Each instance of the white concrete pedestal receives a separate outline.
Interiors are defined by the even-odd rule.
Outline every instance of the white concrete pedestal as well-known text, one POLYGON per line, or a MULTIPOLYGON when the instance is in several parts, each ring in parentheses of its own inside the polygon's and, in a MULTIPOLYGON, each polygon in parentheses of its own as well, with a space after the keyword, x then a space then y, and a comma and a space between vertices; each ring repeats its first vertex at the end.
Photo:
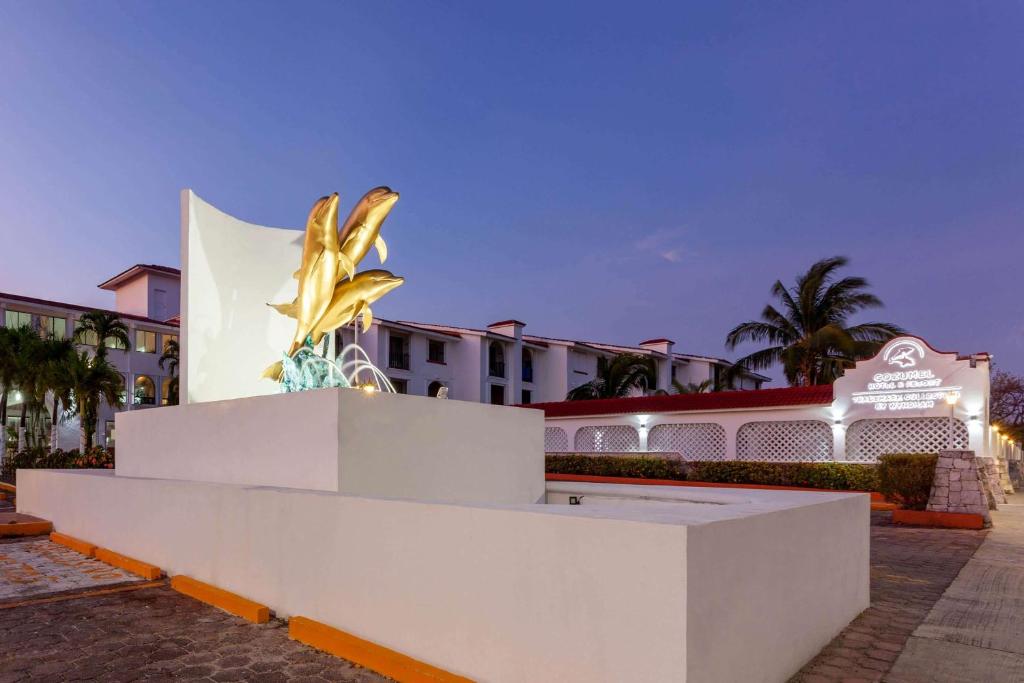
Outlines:
POLYGON ((536 503, 544 498, 543 414, 539 411, 422 397, 380 393, 368 394, 356 389, 325 389, 117 413, 116 420, 117 437, 116 474, 120 476, 291 488, 369 496, 455 502, 504 503, 536 503))

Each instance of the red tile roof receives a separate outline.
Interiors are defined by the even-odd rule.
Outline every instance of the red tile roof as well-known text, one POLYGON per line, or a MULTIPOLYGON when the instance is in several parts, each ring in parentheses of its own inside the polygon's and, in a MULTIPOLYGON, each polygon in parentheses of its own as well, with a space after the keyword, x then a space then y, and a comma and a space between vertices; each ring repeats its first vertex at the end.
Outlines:
POLYGON ((617 414, 650 414, 670 412, 723 410, 732 409, 752 409, 774 407, 830 404, 833 400, 833 385, 740 391, 729 391, 694 394, 683 394, 543 403, 529 405, 525 407, 544 410, 546 417, 569 417, 617 414))

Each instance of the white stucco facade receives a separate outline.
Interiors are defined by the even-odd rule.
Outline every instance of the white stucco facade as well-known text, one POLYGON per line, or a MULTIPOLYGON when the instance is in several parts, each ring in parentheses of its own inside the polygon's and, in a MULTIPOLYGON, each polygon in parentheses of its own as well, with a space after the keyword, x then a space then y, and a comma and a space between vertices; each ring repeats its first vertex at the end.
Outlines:
POLYGON ((882 452, 931 452, 951 448, 973 449, 980 456, 1001 455, 1003 449, 998 434, 991 428, 988 411, 990 360, 986 353, 967 356, 935 350, 916 337, 906 336, 889 341, 875 357, 858 363, 830 387, 764 390, 759 392, 702 394, 697 396, 655 397, 546 405, 548 436, 547 450, 604 451, 673 451, 689 459, 804 460, 874 462, 882 452), (552 444, 564 443, 568 449, 552 448, 552 444), (946 403, 946 396, 955 396, 955 404, 946 403))
MULTIPOLYGON (((178 338, 179 287, 180 275, 177 269, 161 266, 138 264, 99 285, 103 289, 114 292, 116 306, 111 312, 118 314, 128 329, 132 349, 108 348, 107 359, 123 376, 126 389, 124 411, 143 410, 167 403, 167 384, 171 378, 170 367, 159 367, 159 359, 167 341, 178 338)), ((45 335, 52 334, 60 338, 72 338, 80 316, 94 308, 71 303, 44 300, 17 294, 0 293, 0 326, 27 325, 45 335)), ((115 444, 114 417, 116 411, 105 402, 101 402, 95 444, 111 446, 115 444)), ((67 450, 80 446, 80 428, 76 418, 58 426, 58 446, 67 450)), ((17 429, 21 401, 18 392, 11 392, 8 397, 8 426, 17 429)), ((78 349, 92 353, 94 346, 83 344, 78 349)))

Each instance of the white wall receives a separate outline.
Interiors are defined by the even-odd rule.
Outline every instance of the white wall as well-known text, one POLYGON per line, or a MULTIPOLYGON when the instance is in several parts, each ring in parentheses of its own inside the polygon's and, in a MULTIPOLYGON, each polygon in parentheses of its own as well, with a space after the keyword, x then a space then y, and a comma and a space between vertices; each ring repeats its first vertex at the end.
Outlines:
POLYGON ((295 321, 275 311, 265 304, 291 301, 296 296, 297 286, 292 274, 300 264, 303 233, 297 230, 272 228, 246 223, 224 213, 204 201, 188 189, 181 196, 182 206, 182 328, 180 377, 182 402, 201 402, 270 394, 277 392, 277 383, 260 378, 264 368, 281 359, 294 333, 295 321))
POLYGON ((535 503, 544 496, 543 413, 536 411, 384 393, 367 394, 357 389, 325 389, 117 414, 117 475, 346 492, 358 495, 460 502, 535 503))
POLYGON ((784 681, 867 604, 867 496, 762 492, 727 505, 635 503, 616 507, 547 505, 476 507, 364 498, 317 492, 118 477, 87 471, 19 471, 19 511, 45 516, 60 531, 238 593, 270 606, 280 616, 305 615, 452 672, 483 681, 784 681))
MULTIPOLYGON (((751 409, 668 411, 650 415, 636 414, 589 415, 568 418, 550 417, 545 425, 565 429, 571 449, 577 430, 584 426, 629 425, 638 429, 643 422, 649 429, 661 424, 716 423, 726 431, 726 459, 737 458, 736 439, 738 430, 746 423, 814 420, 831 426, 833 441, 833 459, 839 461, 853 459, 846 452, 847 429, 862 420, 932 418, 952 418, 963 422, 967 429, 970 448, 983 457, 995 449, 994 433, 988 428, 989 362, 985 359, 969 360, 952 353, 937 352, 917 337, 905 336, 890 341, 876 357, 859 362, 834 384, 834 399, 830 404, 782 406, 751 409), (855 396, 869 390, 877 375, 901 371, 885 358, 886 350, 909 341, 919 343, 921 355, 915 357, 913 369, 931 374, 934 387, 920 391, 934 394, 924 407, 910 408, 883 403, 884 410, 879 410, 876 403, 855 401, 855 396), (944 402, 944 395, 951 391, 959 392, 959 401, 952 409, 944 402)), ((888 394, 888 389, 873 389, 872 394, 888 394)), ((935 450, 933 443, 927 449, 935 450)))
POLYGON ((173 479, 333 491, 338 491, 339 390, 320 390, 164 407, 158 410, 138 410, 116 414, 117 445, 116 472, 118 476, 173 479))

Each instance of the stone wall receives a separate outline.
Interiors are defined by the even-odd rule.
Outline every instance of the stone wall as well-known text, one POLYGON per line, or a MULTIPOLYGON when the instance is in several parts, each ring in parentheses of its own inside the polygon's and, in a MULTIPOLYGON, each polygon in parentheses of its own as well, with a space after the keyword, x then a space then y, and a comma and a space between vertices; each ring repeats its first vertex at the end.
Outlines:
POLYGON ((990 509, 996 509, 996 504, 1005 504, 1007 501, 1004 491, 998 464, 995 458, 987 457, 976 458, 982 470, 987 485, 987 492, 989 497, 990 509))
POLYGON ((975 456, 974 451, 967 450, 951 451, 940 451, 936 467, 935 476, 927 508, 928 511, 981 514, 985 520, 986 524, 990 524, 988 482, 984 474, 984 465, 975 456))

